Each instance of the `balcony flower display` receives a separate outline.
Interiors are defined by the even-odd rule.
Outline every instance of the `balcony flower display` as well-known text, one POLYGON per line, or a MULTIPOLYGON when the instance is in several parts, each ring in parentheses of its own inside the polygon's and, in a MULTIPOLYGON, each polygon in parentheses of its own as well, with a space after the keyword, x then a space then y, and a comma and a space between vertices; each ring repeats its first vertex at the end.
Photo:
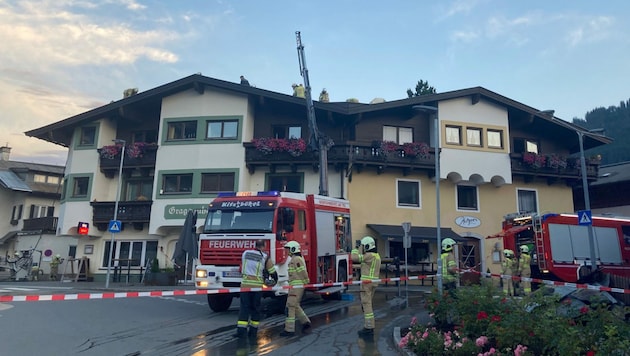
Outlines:
MULTIPOLYGON (((140 142, 136 142, 125 146, 125 153, 127 157, 132 158, 142 158, 147 148, 157 146, 153 143, 140 142)), ((101 158, 108 159, 113 159, 120 156, 120 153, 122 149, 122 145, 110 145, 106 146, 103 146, 99 151, 101 158)))
POLYGON ((556 154, 552 154, 547 156, 547 167, 555 169, 566 169, 567 167, 567 160, 566 158, 556 154))
POLYGON ((524 163, 529 166, 535 169, 542 168, 546 166, 546 158, 545 156, 530 152, 524 152, 522 156, 523 160, 524 163))
POLYGON ((108 159, 112 159, 120 155, 121 149, 122 146, 118 145, 108 145, 100 148, 99 153, 101 158, 108 159))
POLYGON ((382 141, 380 144, 380 149, 383 153, 387 154, 388 153, 395 152, 399 147, 399 146, 396 142, 392 141, 382 141))
POLYGON ((262 152, 267 155, 276 152, 288 152, 291 156, 296 157, 301 156, 306 150, 307 146, 305 141, 301 138, 282 139, 280 138, 256 138, 252 140, 252 142, 257 150, 262 152))
POLYGON ((420 142, 410 142, 402 144, 402 149, 405 155, 405 156, 416 157, 420 158, 425 159, 429 158, 429 154, 430 148, 426 143, 420 142))

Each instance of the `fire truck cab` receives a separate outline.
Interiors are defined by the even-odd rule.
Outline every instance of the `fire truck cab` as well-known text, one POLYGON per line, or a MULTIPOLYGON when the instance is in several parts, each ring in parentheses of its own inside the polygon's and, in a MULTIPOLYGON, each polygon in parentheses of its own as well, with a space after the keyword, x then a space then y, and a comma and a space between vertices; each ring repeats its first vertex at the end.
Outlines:
MULTIPOLYGON (((257 240, 265 240, 265 249, 274 263, 279 278, 278 285, 288 285, 287 266, 290 258, 284 246, 288 241, 297 241, 300 245, 311 283, 345 282, 351 279, 350 251, 351 247, 350 210, 349 201, 317 195, 274 191, 264 192, 236 192, 220 193, 209 205, 203 231, 199 238, 198 263, 195 274, 195 284, 197 289, 214 289, 239 288, 242 276, 240 268, 243 251, 254 249, 257 240)), ((238 293, 223 292, 208 294, 209 307, 216 312, 225 311, 230 307, 233 297, 237 297, 238 293)), ((320 291, 324 297, 340 297, 345 286, 320 291)), ((264 292, 264 296, 284 296, 288 290, 264 292)))
MULTIPOLYGON (((576 214, 565 214, 550 213, 542 215, 514 214, 506 215, 503 224, 502 232, 489 237, 502 239, 504 248, 514 250, 517 254, 521 245, 528 245, 532 258, 532 277, 536 278, 556 280, 567 282, 583 282, 591 278, 591 256, 588 225, 580 224, 576 214)), ((597 271, 611 276, 623 278, 630 277, 630 218, 599 216, 592 216, 592 223, 597 271)))

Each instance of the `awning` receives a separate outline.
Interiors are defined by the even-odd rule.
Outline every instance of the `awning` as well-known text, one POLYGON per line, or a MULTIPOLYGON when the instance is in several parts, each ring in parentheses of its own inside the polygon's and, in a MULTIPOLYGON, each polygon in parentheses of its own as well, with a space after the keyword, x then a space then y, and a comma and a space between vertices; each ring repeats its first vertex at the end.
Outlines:
POLYGON ((18 232, 19 231, 11 231, 7 233, 4 236, 0 237, 0 245, 4 244, 6 241, 16 236, 18 232))
MULTIPOLYGON (((389 225, 367 224, 367 227, 378 233, 381 237, 390 241, 401 241, 404 235, 404 231, 401 225, 389 225)), ((411 237, 413 242, 418 242, 421 240, 437 240, 437 228, 431 227, 412 226, 409 234, 411 237)), ((450 238, 456 241, 463 242, 468 240, 454 232, 451 228, 440 228, 441 235, 441 239, 450 238)))

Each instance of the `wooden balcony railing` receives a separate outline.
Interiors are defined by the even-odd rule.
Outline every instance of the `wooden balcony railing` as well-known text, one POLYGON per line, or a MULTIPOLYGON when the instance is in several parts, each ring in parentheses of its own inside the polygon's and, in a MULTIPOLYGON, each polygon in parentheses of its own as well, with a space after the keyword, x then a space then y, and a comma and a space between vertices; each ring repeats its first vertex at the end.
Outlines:
POLYGON ((42 217, 39 218, 24 219, 23 224, 23 231, 35 231, 40 230, 43 232, 56 232, 57 229, 58 219, 57 217, 42 217))
MULTIPOLYGON (((150 222, 152 201, 149 200, 145 201, 120 201, 118 207, 117 220, 120 220, 123 224, 123 229, 125 224, 133 224, 134 228, 141 230, 143 225, 150 222)), ((107 230, 108 225, 114 214, 115 202, 91 202, 90 204, 93 209, 93 224, 101 231, 107 230)))
MULTIPOLYGON (((565 179, 574 180, 581 179, 581 167, 579 159, 571 158, 565 160, 566 167, 562 166, 558 167, 551 167, 547 164, 543 166, 539 167, 525 162, 521 153, 510 153, 511 167, 513 174, 532 178, 533 177, 547 177, 553 179, 565 179)), ((587 180, 594 181, 597 179, 600 162, 599 160, 586 159, 587 180)))
MULTIPOLYGON (((129 157, 126 153, 123 163, 123 168, 154 168, 156 163, 157 150, 158 146, 156 145, 151 145, 143 147, 143 152, 141 157, 129 157)), ((120 166, 120 154, 111 158, 100 156, 100 171, 110 178, 116 174, 120 166)))

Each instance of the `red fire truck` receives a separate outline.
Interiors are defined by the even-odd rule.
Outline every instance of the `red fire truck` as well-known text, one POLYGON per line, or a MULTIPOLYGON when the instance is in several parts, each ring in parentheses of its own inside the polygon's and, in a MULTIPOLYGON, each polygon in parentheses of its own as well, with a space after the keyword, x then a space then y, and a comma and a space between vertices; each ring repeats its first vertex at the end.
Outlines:
MULTIPOLYGON (((350 206, 347 200, 309 194, 271 191, 264 192, 238 192, 220 193, 209 205, 203 232, 199 237, 199 257, 195 275, 196 289, 207 289, 240 288, 241 276, 240 267, 242 254, 245 250, 254 249, 256 240, 266 240, 265 248, 274 262, 279 278, 278 285, 288 285, 287 274, 288 255, 284 245, 289 241, 296 241, 300 243, 311 283, 345 282, 351 279, 351 270, 350 253, 352 242, 350 224, 350 206)), ((237 293, 214 293, 208 295, 209 307, 216 312, 225 311, 230 307, 233 297, 237 297, 237 293)), ((335 286, 317 291, 325 298, 340 297, 345 286, 335 286)), ((286 290, 265 293, 265 296, 283 296, 286 290)))
MULTIPOLYGON (((512 250, 518 253, 520 245, 528 245, 532 255, 532 278, 548 279, 569 282, 587 282, 592 281, 591 267, 591 255, 588 226, 579 224, 577 214, 564 214, 551 213, 540 215, 526 215, 512 214, 505 216, 501 233, 489 237, 492 238, 501 238, 503 242, 503 248, 512 250)), ((623 280, 630 280, 630 218, 624 218, 597 216, 591 218, 597 266, 600 275, 608 275, 611 282, 623 280)))

